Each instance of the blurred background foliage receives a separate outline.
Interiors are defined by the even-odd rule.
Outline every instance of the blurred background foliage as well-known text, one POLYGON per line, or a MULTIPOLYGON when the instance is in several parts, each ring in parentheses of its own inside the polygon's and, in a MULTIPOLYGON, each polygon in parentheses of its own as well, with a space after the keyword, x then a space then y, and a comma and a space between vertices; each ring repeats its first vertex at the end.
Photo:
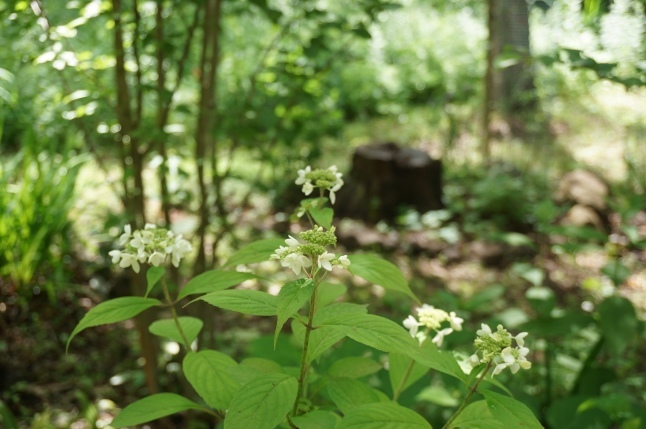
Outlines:
MULTIPOLYGON (((481 321, 532 330, 535 370, 510 386, 550 428, 646 427, 643 317, 646 309, 646 183, 645 2, 638 0, 500 0, 478 1, 370 0, 192 0, 0 1, 0 348, 0 427, 106 427, 115 410, 146 391, 185 389, 172 343, 156 344, 139 319, 137 331, 111 327, 80 335, 78 349, 65 356, 63 346, 69 332, 87 309, 105 298, 141 292, 142 280, 111 268, 107 254, 126 222, 140 228, 146 221, 169 226, 190 238, 195 246, 194 265, 172 274, 177 288, 191 275, 221 264, 236 247, 255 238, 282 233, 297 191, 290 178, 305 165, 338 165, 347 177, 354 149, 366 143, 390 141, 426 151, 443 162, 445 210, 419 214, 402 206, 396 224, 367 225, 343 218, 338 229, 359 231, 361 247, 384 253, 406 270, 418 295, 427 302, 461 310, 474 332, 481 321), (554 196, 566 172, 579 168, 590 170, 609 186, 597 223, 568 224, 574 202, 554 196)), ((212 335, 202 340, 240 357, 270 355, 264 322, 219 314, 210 324, 212 335)), ((437 423, 455 406, 456 387, 438 375, 418 381, 401 399, 437 423)), ((409 303, 341 278, 353 299, 368 301, 381 313, 400 321, 410 312, 409 303)), ((330 359, 369 353, 348 341, 330 359)), ((467 332, 450 345, 467 354, 473 332, 467 332)), ((175 425, 208 428, 206 422, 189 415, 175 425)), ((371 382, 375 385, 388 378, 383 370, 371 382)), ((294 358, 286 344, 283 364, 294 358)), ((352 252, 354 240, 340 240, 352 252)))

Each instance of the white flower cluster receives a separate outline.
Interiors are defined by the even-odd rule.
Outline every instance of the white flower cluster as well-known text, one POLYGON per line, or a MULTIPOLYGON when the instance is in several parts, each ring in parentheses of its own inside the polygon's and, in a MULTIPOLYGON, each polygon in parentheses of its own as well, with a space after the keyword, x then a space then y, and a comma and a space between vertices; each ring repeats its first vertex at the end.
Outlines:
POLYGON ((422 307, 416 309, 418 318, 417 319, 411 315, 403 321, 403 325, 408 329, 411 335, 419 340, 420 344, 426 340, 428 333, 432 330, 436 332, 432 340, 439 348, 442 345, 444 338, 455 331, 461 331, 464 320, 457 316, 455 312, 448 313, 445 311, 427 304, 423 304, 422 307), (449 322, 450 327, 442 328, 442 322, 449 322), (420 331, 418 327, 425 327, 425 331, 420 331))
POLYGON ((317 261, 317 267, 330 271, 335 266, 342 268, 346 268, 350 265, 350 261, 346 255, 337 257, 334 253, 328 253, 324 246, 335 244, 334 228, 328 231, 323 231, 323 227, 318 227, 312 230, 306 231, 299 235, 309 242, 302 244, 291 235, 285 242, 287 246, 281 246, 270 256, 270 260, 279 260, 282 266, 292 269, 295 274, 299 275, 301 271, 313 265, 313 261, 317 261))
POLYGON ((298 170, 298 177, 294 183, 298 185, 302 185, 302 192, 306 195, 310 195, 316 187, 329 190, 330 203, 335 204, 335 193, 343 186, 342 173, 338 172, 337 167, 333 165, 327 169, 320 169, 312 170, 310 166, 308 166, 304 169, 298 170))
POLYGON ((520 369, 529 369, 532 363, 525 359, 530 350, 524 346, 524 339, 529 333, 523 332, 513 337, 502 325, 498 325, 495 333, 487 324, 482 324, 481 329, 477 331, 478 338, 473 342, 477 352, 469 358, 469 363, 473 368, 480 364, 493 362, 494 366, 493 375, 497 375, 508 367, 514 375, 520 369), (512 338, 516 343, 517 347, 511 347, 512 343, 512 338))
POLYGON ((136 273, 140 272, 140 263, 147 263, 154 266, 159 266, 163 264, 168 256, 170 256, 172 264, 178 268, 180 260, 189 254, 192 250, 191 244, 180 235, 176 235, 172 232, 165 229, 159 228, 152 224, 146 224, 144 230, 137 230, 133 232, 129 224, 124 227, 124 232, 119 239, 119 245, 124 246, 124 250, 113 250, 108 253, 112 258, 112 263, 118 264, 123 268, 131 267, 136 273))

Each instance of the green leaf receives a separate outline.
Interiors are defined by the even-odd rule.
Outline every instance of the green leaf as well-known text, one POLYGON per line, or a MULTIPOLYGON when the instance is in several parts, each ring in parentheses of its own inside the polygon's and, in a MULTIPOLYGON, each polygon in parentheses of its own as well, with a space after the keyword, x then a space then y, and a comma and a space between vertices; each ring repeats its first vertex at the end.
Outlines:
POLYGON ((146 298, 154 287, 164 275, 164 268, 160 266, 161 267, 155 267, 153 266, 148 269, 146 273, 147 283, 147 289, 145 295, 146 298))
POLYGON ((530 305, 538 314, 545 315, 550 315, 556 304, 556 298, 554 292, 550 288, 541 286, 536 288, 535 286, 528 289, 525 295, 530 305))
POLYGON ((185 344, 181 334, 174 320, 170 319, 158 320, 152 323, 149 327, 149 331, 153 334, 162 337, 168 338, 178 343, 183 344, 190 349, 191 345, 203 327, 203 322, 197 318, 187 316, 178 317, 178 321, 182 328, 188 342, 188 344, 185 344))
POLYGON ((280 291, 277 298, 277 321, 274 338, 274 348, 275 348, 279 333, 287 320, 299 311, 304 304, 309 301, 315 288, 314 280, 308 279, 298 279, 283 286, 280 291))
POLYGON ((214 409, 225 410, 227 409, 235 393, 240 387, 240 382, 231 375, 231 369, 236 367, 237 363, 230 357, 222 353, 211 350, 206 350, 195 353, 188 353, 183 361, 183 370, 186 377, 195 390, 206 403, 214 409))
POLYGON ((346 414, 336 429, 431 429, 431 425, 421 416, 413 411, 393 403, 387 403, 382 402, 363 405, 358 407, 346 414))
POLYGON ((285 417, 292 407, 298 390, 298 383, 295 378, 282 374, 269 374, 258 378, 245 385, 235 394, 231 403, 224 422, 224 429, 252 428, 257 429, 274 429, 285 417))
POLYGON ((254 242, 240 249, 231 256, 224 266, 227 267, 261 262, 269 260, 270 255, 280 246, 285 244, 283 239, 266 239, 254 242))
POLYGON ((211 270, 203 273, 195 277, 188 282, 180 292, 178 296, 178 300, 193 294, 208 293, 217 291, 227 289, 240 283, 247 280, 257 278, 255 275, 248 273, 233 271, 211 270))
POLYGON ((351 255, 348 257, 352 264, 347 268, 351 273, 386 289, 401 292, 406 294, 418 303, 421 303, 410 289, 406 280, 400 270, 393 264, 377 256, 373 255, 359 254, 361 255, 351 255))
POLYGON ((273 361, 269 359, 254 357, 244 359, 240 364, 246 368, 252 368, 260 373, 268 374, 273 373, 282 373, 282 367, 278 363, 273 361))
POLYGON ((276 315, 277 307, 277 297, 264 292, 252 290, 224 290, 210 293, 198 298, 212 305, 229 310, 251 315, 266 316, 272 316, 276 315))
POLYGON ((345 414, 362 405, 370 403, 380 402, 380 398, 371 387, 361 381, 344 378, 336 378, 329 381, 327 388, 330 397, 337 407, 345 414))
POLYGON ((335 429, 337 423, 341 420, 338 415, 330 411, 315 410, 305 414, 291 419, 294 424, 300 429, 335 429))
POLYGON ((531 283, 533 286, 538 287, 542 285, 545 277, 545 273, 542 269, 535 267, 528 263, 515 263, 512 268, 512 272, 531 283))
POLYGON ((322 308, 329 305, 336 301, 339 297, 343 296, 347 291, 347 287, 343 285, 324 282, 319 284, 317 292, 317 308, 322 308))
POLYGON ((80 332, 87 328, 107 324, 119 322, 132 318, 147 309, 154 306, 161 305, 160 301, 155 299, 139 297, 122 297, 103 302, 90 310, 77 325, 68 339, 66 348, 66 352, 72 339, 80 332))
POLYGON ((447 351, 439 351, 436 345, 431 341, 426 340, 421 347, 413 349, 402 350, 417 362, 424 365, 441 372, 452 376, 464 382, 467 377, 451 353, 447 351))
POLYGON ((398 353, 389 353, 389 376, 393 392, 397 392, 401 393, 426 374, 428 373, 429 367, 416 362, 408 356, 398 353), (410 363, 413 363, 413 367, 409 370, 410 363))
POLYGON ((619 357, 629 344, 633 342, 637 333, 638 321, 635 310, 631 302, 625 298, 618 296, 612 296, 607 298, 598 305, 599 321, 601 331, 607 343, 608 347, 615 357, 619 357))
POLYGON ((208 409, 197 404, 179 395, 170 393, 159 393, 147 397, 137 401, 124 408, 118 416, 112 421, 111 425, 116 428, 141 424, 149 422, 172 414, 191 409, 196 410, 209 411, 208 409))
POLYGON ((418 341, 411 337, 405 329, 400 325, 385 318, 379 316, 368 314, 350 314, 336 317, 326 321, 323 325, 333 327, 356 341, 382 351, 389 352, 405 352, 409 349, 419 349, 418 341))
POLYGON ((377 372, 382 369, 382 365, 371 359, 364 357, 346 357, 334 362, 327 372, 328 376, 339 378, 347 378, 351 379, 360 378, 377 372))
POLYGON ((320 208, 314 207, 310 207, 308 211, 316 223, 320 225, 329 230, 332 225, 333 216, 334 214, 333 209, 326 207, 320 208))
POLYGON ((624 265, 619 259, 615 259, 605 265, 601 270, 602 273, 609 277, 612 281, 614 285, 618 287, 622 285, 632 274, 629 268, 624 265))
POLYGON ((306 358, 307 362, 309 363, 318 358, 323 353, 346 336, 342 331, 332 327, 320 327, 310 332, 310 340, 306 358))
POLYGON ((495 419, 489 410, 486 401, 482 400, 469 404, 456 418, 448 428, 490 429, 505 429, 506 427, 502 423, 495 419))
POLYGON ((506 428, 513 428, 520 427, 530 429, 542 429, 543 427, 532 412, 527 406, 515 399, 491 391, 483 390, 482 393, 487 403, 490 413, 506 428))
POLYGON ((343 302, 339 302, 319 309, 315 314, 313 322, 314 326, 319 326, 325 323, 329 320, 340 316, 354 314, 367 314, 367 304, 358 304, 343 302))
POLYGON ((416 395, 415 400, 419 402, 424 401, 429 402, 444 407, 456 407, 461 403, 446 387, 439 385, 432 385, 425 388, 416 395))

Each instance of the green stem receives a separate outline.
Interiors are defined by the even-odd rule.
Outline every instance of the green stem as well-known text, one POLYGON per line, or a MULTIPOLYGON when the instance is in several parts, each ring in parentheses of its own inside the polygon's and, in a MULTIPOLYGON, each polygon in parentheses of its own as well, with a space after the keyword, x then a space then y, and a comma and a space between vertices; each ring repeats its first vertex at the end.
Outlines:
POLYGON ((302 357, 301 358, 300 369, 298 381, 298 389, 293 408, 292 415, 297 417, 298 413, 298 408, 300 400, 304 393, 304 388, 307 376, 307 372, 309 367, 307 363, 307 355, 309 346, 310 334, 313 329, 313 320, 315 312, 317 291, 321 280, 319 279, 312 294, 310 301, 310 308, 308 320, 306 327, 302 357))
POLYGON ((475 392, 476 392, 479 385, 492 366, 494 362, 490 361, 473 386, 467 395, 458 409, 442 428, 443 429, 448 429, 452 423, 456 418, 464 409, 468 405, 469 401, 475 392))
POLYGON ((187 349, 190 349, 190 343, 189 343, 181 325, 174 306, 174 303, 171 298, 166 283, 165 277, 162 276, 161 281, 162 288, 164 292, 165 297, 169 305, 170 310, 174 321, 177 327, 187 349))
POLYGON ((393 401, 396 402, 400 395, 403 391, 406 383, 411 373, 415 363, 415 361, 411 359, 410 363, 396 390, 393 395, 393 401))

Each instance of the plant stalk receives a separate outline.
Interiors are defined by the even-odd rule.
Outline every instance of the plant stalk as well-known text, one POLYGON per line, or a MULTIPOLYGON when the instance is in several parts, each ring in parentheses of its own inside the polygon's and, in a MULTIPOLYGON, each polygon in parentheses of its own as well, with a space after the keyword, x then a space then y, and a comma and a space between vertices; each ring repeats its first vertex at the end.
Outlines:
POLYGON ((469 401, 475 392, 476 392, 479 385, 486 375, 494 362, 490 361, 469 392, 458 409, 441 429, 448 429, 452 423, 456 418, 464 409, 468 405, 469 401))
POLYGON ((190 343, 189 343, 181 325, 174 306, 174 303, 171 298, 166 283, 165 277, 162 276, 161 281, 162 288, 166 299, 169 304, 169 306, 173 319, 184 342, 185 347, 190 350, 190 343))
POLYGON ((411 373, 414 366, 415 362, 412 358, 411 361, 405 373, 396 390, 393 395, 393 401, 396 402, 400 395, 403 391, 406 383, 411 373))
MULTIPOLYGON (((303 394, 309 366, 307 363, 307 355, 309 346, 310 334, 313 329, 313 320, 315 312, 317 289, 318 291, 318 285, 317 283, 310 300, 310 308, 308 321, 306 327, 303 350, 298 381, 298 389, 292 412, 293 417, 298 415, 298 408, 300 399, 303 394)), ((320 279, 318 283, 320 284, 320 279)))

